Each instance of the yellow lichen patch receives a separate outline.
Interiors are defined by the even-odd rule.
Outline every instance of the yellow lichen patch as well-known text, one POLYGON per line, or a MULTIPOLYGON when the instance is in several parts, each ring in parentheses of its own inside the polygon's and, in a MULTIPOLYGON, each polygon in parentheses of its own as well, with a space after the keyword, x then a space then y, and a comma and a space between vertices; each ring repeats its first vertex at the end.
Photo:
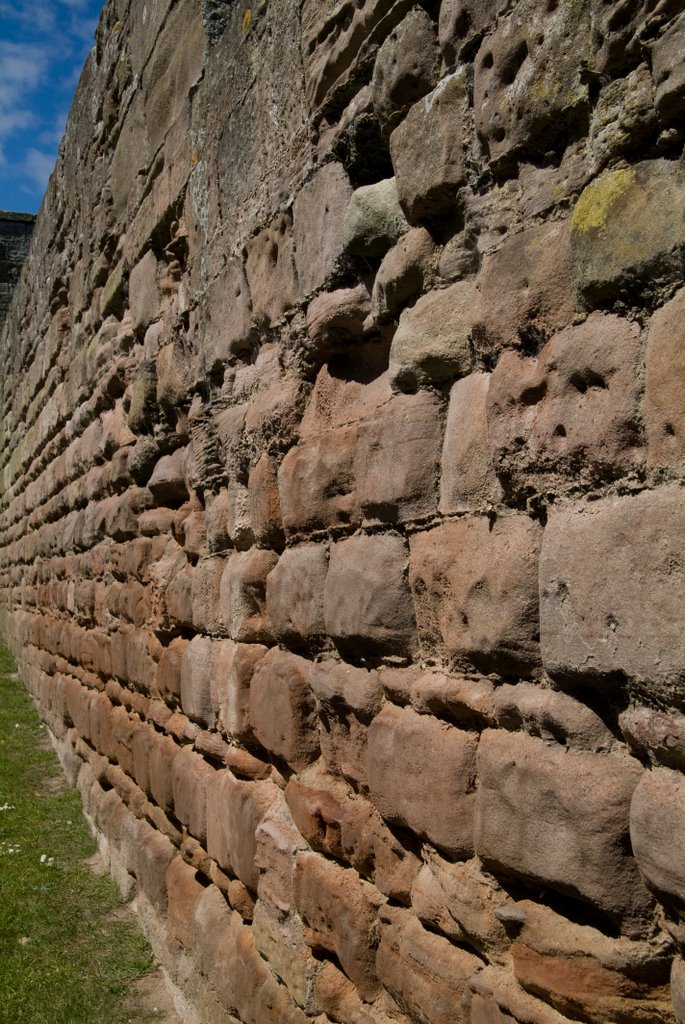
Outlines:
POLYGON ((626 168, 604 173, 584 189, 574 209, 571 221, 572 231, 579 233, 583 233, 603 227, 610 209, 618 199, 629 187, 633 183, 635 176, 633 169, 626 168))
POLYGON ((243 18, 242 25, 242 33, 244 37, 249 30, 251 23, 252 15, 251 8, 248 7, 245 11, 243 18))
POLYGON ((194 167, 196 166, 199 160, 199 156, 198 156, 197 152, 193 152, 191 156, 191 166, 194 167))

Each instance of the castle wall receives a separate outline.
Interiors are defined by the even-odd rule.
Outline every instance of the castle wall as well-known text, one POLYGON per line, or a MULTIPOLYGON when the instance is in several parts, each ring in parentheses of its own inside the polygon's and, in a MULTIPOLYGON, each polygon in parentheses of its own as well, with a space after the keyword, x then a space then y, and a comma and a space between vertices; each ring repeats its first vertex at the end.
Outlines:
POLYGON ((35 219, 35 215, 0 211, 0 327, 5 319, 22 265, 28 253, 29 245, 35 219))
POLYGON ((685 411, 684 17, 676 0, 568 3, 551 0, 262 0, 251 5, 215 0, 107 0, 1 339, 0 621, 123 890, 131 895, 191 1022, 390 1024, 642 1024, 685 1021, 685 688, 685 411))

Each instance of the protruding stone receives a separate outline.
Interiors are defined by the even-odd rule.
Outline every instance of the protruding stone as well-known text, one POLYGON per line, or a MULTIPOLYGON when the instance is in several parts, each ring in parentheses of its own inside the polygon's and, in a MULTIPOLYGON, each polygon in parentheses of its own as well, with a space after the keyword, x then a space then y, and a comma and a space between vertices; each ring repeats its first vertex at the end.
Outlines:
POLYGON ((407 231, 409 226, 399 205, 396 182, 393 177, 372 185, 360 187, 353 193, 345 213, 343 232, 345 250, 354 255, 369 257, 382 257, 397 241, 399 237, 407 231))

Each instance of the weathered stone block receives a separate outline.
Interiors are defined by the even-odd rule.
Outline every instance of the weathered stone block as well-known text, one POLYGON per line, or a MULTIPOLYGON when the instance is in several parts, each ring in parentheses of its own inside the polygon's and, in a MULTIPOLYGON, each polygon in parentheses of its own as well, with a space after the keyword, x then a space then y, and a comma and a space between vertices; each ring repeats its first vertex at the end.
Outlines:
POLYGON ((652 68, 656 89, 656 107, 662 123, 668 124, 678 119, 685 110, 685 59, 683 55, 685 51, 685 17, 682 13, 679 18, 675 19, 656 40, 651 48, 652 68))
POLYGON ((577 300, 586 308, 610 303, 621 297, 633 304, 642 296, 659 296, 659 289, 682 278, 685 243, 685 171, 678 161, 653 160, 639 163, 627 168, 606 171, 585 188, 574 208, 571 221, 572 265, 577 300))
POLYGON ((255 465, 250 470, 248 481, 249 516, 256 544, 280 551, 284 543, 284 534, 278 486, 277 465, 269 455, 263 454, 255 465))
POLYGON ((650 323, 646 355, 646 371, 644 405, 644 415, 647 434, 647 460, 650 467, 661 468, 677 465, 685 456, 685 410, 682 399, 685 376, 685 339, 683 326, 685 314, 685 289, 681 289, 673 299, 655 313, 650 323))
POLYGON ((157 284, 157 259, 150 249, 131 271, 129 281, 129 302, 132 320, 132 329, 137 332, 143 332, 153 320, 157 319, 160 313, 160 296, 157 284))
POLYGON ((256 892, 259 873, 255 862, 256 844, 256 832, 279 797, 279 790, 273 784, 265 782, 248 782, 236 779, 228 769, 215 773, 207 789, 208 827, 207 832, 207 851, 222 867, 232 871, 251 892, 256 892))
POLYGON ((382 261, 375 278, 372 296, 372 313, 379 322, 383 323, 398 315, 404 306, 411 304, 420 296, 431 277, 437 257, 435 245, 428 231, 419 227, 410 230, 398 240, 397 244, 387 252, 382 261))
POLYGON ((444 515, 499 501, 502 489, 495 473, 491 440, 489 436, 487 418, 487 400, 491 375, 479 372, 469 375, 454 383, 451 388, 441 462, 440 495, 439 509, 444 515))
POLYGON ((468 374, 472 367, 471 337, 473 329, 479 319, 479 295, 473 283, 463 280, 441 291, 432 292, 420 298, 416 304, 403 312, 391 346, 389 368, 390 382, 400 390, 413 391, 420 387, 444 382, 468 374))
POLYGON ((538 662, 538 560, 543 530, 526 516, 499 517, 492 525, 486 517, 467 517, 414 536, 411 541, 410 581, 415 600, 420 638, 425 654, 438 654, 459 665, 477 667, 480 671, 525 672, 538 662))
POLYGON ((416 651, 416 625, 410 592, 405 579, 407 551, 404 539, 394 535, 352 537, 332 545, 324 593, 324 614, 327 631, 343 654, 350 651, 355 657, 363 652, 378 656, 388 655, 407 656, 416 651))
POLYGON ((502 345, 517 345, 546 337, 570 323, 575 312, 571 275, 571 247, 568 221, 555 221, 528 228, 516 234, 509 235, 500 248, 485 255, 479 281, 481 292, 481 328, 489 345, 496 349, 502 345))
POLYGON ((305 938, 311 947, 327 950, 335 954, 348 977, 352 980, 362 996, 368 999, 378 995, 379 987, 375 967, 375 954, 372 941, 374 935, 380 898, 375 888, 362 881, 353 869, 344 869, 314 853, 299 852, 296 863, 295 890, 296 906, 309 930, 305 938))
POLYGON ((649 897, 640 881, 637 865, 630 853, 627 829, 631 797, 643 771, 632 757, 582 753, 547 746, 543 741, 525 735, 486 730, 481 737, 478 752, 478 787, 476 801, 476 851, 488 871, 538 882, 596 907, 622 928, 625 934, 639 937, 652 910, 649 897))
POLYGON ((462 1003, 468 980, 482 967, 482 961, 471 953, 456 947, 445 938, 426 931, 410 911, 388 906, 381 910, 381 936, 377 957, 377 970, 381 982, 412 1020, 434 1022, 438 1024, 463 1024, 467 1019, 462 1003))
POLYGON ((188 827, 191 834, 203 844, 205 840, 207 823, 206 802, 207 788, 212 782, 215 771, 203 758, 185 745, 177 751, 172 767, 172 784, 174 811, 176 818, 188 827))
POLYGON ((642 461, 638 415, 639 385, 640 333, 637 324, 616 316, 594 313, 581 325, 570 327, 552 337, 536 359, 505 352, 492 374, 487 404, 488 423, 496 470, 506 492, 520 497, 530 492, 531 480, 541 488, 563 487, 566 481, 594 483, 621 476, 642 461))
POLYGON ((439 61, 435 28, 427 13, 416 5, 386 39, 380 48, 374 66, 372 83, 374 112, 384 133, 388 135, 401 120, 411 105, 431 90, 436 82, 439 61))
POLYGON ((251 678, 257 665, 268 649, 260 644, 237 644, 232 641, 219 641, 214 643, 211 667, 211 685, 212 701, 217 711, 219 721, 228 735, 242 741, 250 740, 251 735, 249 724, 249 699, 251 678))
POLYGON ((213 642, 209 637, 195 636, 185 649, 182 656, 180 686, 181 692, 181 703, 184 713, 207 728, 213 729, 216 719, 215 709, 212 703, 211 685, 213 642))
POLYGON ((246 552, 237 552, 229 557, 221 578, 220 595, 221 621, 232 640, 248 643, 271 643, 273 639, 271 625, 266 609, 266 578, 277 563, 278 557, 274 552, 253 548, 246 552))
POLYGON ((390 136, 390 148, 400 202, 410 224, 429 222, 443 215, 456 213, 456 201, 459 190, 466 182, 468 150, 472 135, 468 75, 465 69, 460 68, 440 81, 431 92, 412 106, 406 117, 390 136))
POLYGON ((345 288, 330 292, 323 292, 310 303, 307 312, 308 351, 315 360, 320 360, 345 350, 362 342, 365 322, 371 308, 369 290, 361 283, 353 288, 345 288))
POLYGON ((314 719, 315 708, 313 695, 309 683, 310 662, 293 654, 273 648, 260 662, 252 678, 250 690, 249 718, 255 736, 269 752, 285 761, 296 770, 301 769, 319 754, 319 742, 314 719))
POLYGON ((475 776, 476 736, 410 710, 386 705, 370 725, 368 743, 369 789, 375 805, 383 817, 392 822, 411 829, 455 856, 468 857, 473 853, 473 825, 475 776))
POLYGON ((186 449, 180 448, 170 455, 162 456, 157 463, 148 482, 148 487, 158 505, 173 507, 180 507, 188 498, 189 494, 186 482, 186 449))
POLYGON ((398 395, 385 405, 377 416, 359 423, 354 469, 357 486, 357 499, 366 521, 396 523, 427 517, 435 513, 437 501, 438 455, 442 438, 442 405, 437 396, 423 392, 417 395, 398 395))
POLYGON ((325 581, 328 569, 328 551, 325 545, 304 544, 286 550, 267 578, 266 589, 266 607, 277 641, 297 647, 306 646, 321 640, 325 634, 324 610, 323 606, 325 581))
POLYGON ((280 502, 286 533, 290 535, 341 525, 355 524, 359 518, 353 469, 354 452, 357 434, 356 427, 352 425, 327 431, 296 446, 287 453, 278 472, 280 502))
POLYGON ((192 926, 193 916, 197 905, 204 891, 202 884, 197 880, 195 869, 190 865, 185 863, 181 857, 177 856, 170 863, 166 872, 166 886, 168 894, 168 917, 171 933, 178 942, 189 950, 192 942, 192 926))
POLYGON ((581 72, 582 61, 591 59, 591 25, 590 12, 585 5, 561 5, 551 10, 538 0, 525 0, 506 16, 499 19, 495 30, 485 38, 475 59, 474 90, 474 107, 478 134, 486 143, 492 164, 498 172, 509 173, 518 157, 524 154, 534 156, 547 152, 556 145, 565 145, 566 133, 582 123, 589 106, 588 86, 581 72), (566 42, 573 38, 573 49, 566 42))
POLYGON ((679 553, 685 524, 685 513, 679 488, 670 486, 632 496, 611 498, 551 515, 545 532, 540 567, 542 657, 550 675, 573 686, 614 684, 630 677, 653 694, 675 695, 683 679, 685 632, 683 628, 683 572, 679 553), (636 602, 635 594, 649 595, 649 600, 636 602))
POLYGON ((293 229, 295 245, 295 260, 299 284, 302 294, 306 295, 322 286, 337 271, 343 252, 342 228, 344 213, 352 193, 352 187, 343 167, 337 163, 330 163, 322 167, 298 193, 293 206, 293 229))
POLYGON ((683 853, 685 849, 685 781, 681 773, 661 767, 644 773, 633 795, 630 812, 630 835, 637 863, 648 887, 655 893, 656 897, 681 919, 685 919, 685 877, 683 853))
POLYGON ((277 321, 296 300, 298 295, 298 288, 291 218, 288 214, 280 214, 269 227, 263 230, 247 243, 246 273, 251 295, 254 316, 267 322, 277 321))
POLYGON ((204 338, 205 355, 208 371, 214 372, 232 357, 243 355, 249 352, 251 346, 252 304, 244 266, 241 260, 230 258, 209 287, 207 310, 208 321, 204 338))
POLYGON ((343 227, 343 243, 346 251, 354 255, 375 258, 382 257, 409 228, 399 203, 396 178, 389 178, 371 185, 363 186, 354 191, 345 212, 343 227))

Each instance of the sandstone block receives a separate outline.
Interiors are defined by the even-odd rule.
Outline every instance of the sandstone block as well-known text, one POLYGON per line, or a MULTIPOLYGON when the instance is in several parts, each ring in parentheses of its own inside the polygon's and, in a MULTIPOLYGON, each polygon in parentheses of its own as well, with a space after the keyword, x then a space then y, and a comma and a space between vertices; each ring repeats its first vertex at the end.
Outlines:
POLYGON ((540 487, 563 486, 564 479, 593 483, 622 475, 642 460, 638 422, 638 367, 640 355, 640 334, 637 324, 616 316, 594 313, 581 325, 570 327, 553 336, 536 359, 505 353, 492 374, 487 404, 488 422, 496 469, 506 491, 522 496, 536 477, 540 487))
POLYGON ((265 228, 247 243, 246 271, 255 317, 266 322, 276 322, 298 297, 298 287, 291 219, 289 214, 280 214, 269 227, 265 228))
POLYGON ((566 694, 543 688, 538 684, 522 682, 515 685, 507 684, 497 687, 493 695, 493 718, 497 725, 511 731, 522 729, 529 734, 550 742, 559 742, 571 749, 580 749, 599 752, 611 750, 614 745, 614 736, 597 714, 585 705, 566 694))
POLYGON ((277 465, 269 455, 263 454, 255 465, 250 469, 248 481, 248 500, 250 521, 256 543, 262 546, 281 551, 284 541, 284 534, 278 486, 277 465))
POLYGON ((158 911, 165 913, 167 905, 167 891, 166 872, 177 852, 169 838, 141 820, 137 827, 137 840, 135 854, 135 873, 142 890, 158 911))
POLYGON ((685 962, 681 956, 676 956, 673 961, 671 973, 671 998, 673 1011, 677 1024, 681 1024, 685 1019, 685 962))
POLYGON ((471 116, 468 92, 468 76, 465 69, 461 68, 440 80, 431 92, 412 106, 404 120, 393 132, 390 138, 390 151, 395 172, 400 203, 410 223, 429 222, 443 215, 456 213, 456 201, 459 190, 466 182, 466 172, 471 130, 471 116))
POLYGON ((278 561, 278 557, 274 552, 253 548, 246 552, 235 552, 227 561, 221 578, 220 591, 221 620, 231 639, 246 643, 272 643, 272 626, 266 610, 266 578, 278 561))
POLYGON ((255 863, 256 843, 256 831, 278 799, 279 790, 273 784, 265 782, 248 782, 237 779, 227 768, 215 774, 207 790, 208 825, 207 838, 207 851, 222 868, 230 869, 251 892, 256 892, 259 873, 255 863))
POLYGON ((214 372, 234 356, 242 356, 249 352, 251 346, 252 304, 243 262, 238 259, 229 259, 209 286, 207 309, 208 320, 204 340, 206 364, 209 372, 214 372))
POLYGON ((354 191, 345 212, 343 226, 343 244, 346 251, 352 254, 369 258, 378 258, 384 255, 408 229, 408 225, 399 203, 397 186, 395 178, 389 178, 371 185, 363 186, 354 191))
POLYGON ((489 344, 496 348, 502 345, 517 345, 530 340, 544 338, 570 323, 575 312, 571 278, 571 247, 568 221, 554 221, 528 228, 516 234, 509 235, 500 248, 485 255, 479 280, 481 291, 482 330, 489 344))
POLYGON ((572 260, 574 283, 577 299, 586 308, 607 304, 620 296, 633 303, 641 296, 658 295, 658 289, 671 282, 681 281, 685 240, 685 172, 679 163, 665 160, 651 160, 628 167, 605 171, 585 188, 573 211, 571 223, 572 260))
POLYGON ((573 686, 621 681, 628 676, 653 693, 672 694, 682 681, 683 649, 683 575, 679 553, 685 522, 680 489, 670 486, 628 497, 609 498, 586 507, 571 509, 551 515, 545 532, 540 566, 541 640, 544 665, 552 676, 573 686), (649 594, 649 602, 635 602, 635 594, 649 594))
POLYGON ((188 404, 190 386, 193 380, 193 368, 190 353, 182 347, 181 342, 177 339, 171 343, 163 346, 158 353, 156 360, 156 399, 159 406, 167 412, 170 416, 174 416, 178 407, 188 404))
POLYGON ((595 906, 628 935, 639 936, 651 911, 650 899, 640 881, 637 866, 629 851, 627 830, 630 801, 642 772, 640 766, 633 758, 576 752, 547 746, 543 741, 525 735, 486 730, 481 737, 478 753, 479 787, 476 800, 476 852, 490 872, 529 879, 595 906))
POLYGON ((173 762, 179 749, 171 737, 155 734, 155 741, 152 746, 149 755, 149 766, 150 788, 154 802, 167 813, 173 809, 173 781, 172 770, 173 762))
POLYGON ((299 283, 302 294, 306 295, 319 288, 336 272, 343 253, 342 227, 345 210, 352 193, 352 187, 342 164, 330 163, 323 166, 297 194, 293 208, 293 229, 295 245, 295 259, 299 283))
POLYGON ((685 49, 685 16, 681 13, 680 17, 676 18, 657 39, 651 48, 652 68, 656 89, 656 106, 661 122, 667 124, 678 119, 685 110, 685 60, 683 56, 685 49))
POLYGON ((436 248, 428 231, 424 228, 418 227, 410 230, 398 240, 397 244, 387 252, 382 261, 375 278, 372 296, 372 311, 375 318, 381 323, 386 322, 397 316, 406 305, 410 305, 420 296, 430 279, 436 259, 436 248))
POLYGON ((186 449, 179 448, 171 455, 162 456, 156 464, 148 483, 148 487, 152 494, 157 504, 172 507, 180 507, 188 498, 189 494, 185 476, 186 472, 186 449))
POLYGON ((218 557, 201 559, 194 568, 191 584, 192 618, 193 625, 196 630, 211 633, 217 633, 222 619, 223 609, 221 601, 221 584, 229 563, 225 562, 223 558, 218 557))
POLYGON ((296 858, 298 851, 305 849, 307 844, 294 824, 288 820, 272 814, 262 821, 256 830, 255 864, 259 871, 258 890, 259 899, 265 900, 284 914, 292 912, 295 906, 295 895, 294 890, 296 858))
POLYGON ((499 888, 492 878, 480 870, 477 859, 462 863, 450 863, 432 852, 426 859, 414 882, 411 892, 412 909, 424 925, 456 942, 471 945, 483 955, 496 961, 503 959, 509 945, 505 929, 495 912, 508 903, 508 895, 499 888))
POLYGON ((496 476, 487 420, 487 399, 491 375, 479 372, 469 375, 454 383, 451 389, 441 461, 440 495, 439 510, 445 515, 472 507, 497 502, 501 496, 501 487, 496 476))
POLYGON ((211 668, 212 676, 211 683, 212 701, 217 710, 219 721, 228 735, 242 741, 247 741, 252 737, 249 725, 249 700, 251 679, 257 665, 266 652, 267 648, 257 644, 237 644, 232 641, 219 641, 214 644, 211 668))
POLYGON ((685 782, 681 774, 664 768, 658 768, 644 773, 633 795, 630 812, 630 831, 633 848, 638 865, 647 885, 664 904, 679 918, 685 918, 685 878, 683 854, 685 847, 685 808, 683 801, 685 782))
POLYGON ((212 782, 215 771, 202 757, 186 746, 178 750, 172 763, 172 786, 174 810, 175 817, 188 827, 189 832, 203 844, 206 838, 207 818, 206 808, 207 798, 207 788, 212 782))
POLYGON ((632 752, 636 753, 641 759, 676 770, 685 771, 685 715, 675 711, 662 711, 647 707, 635 706, 629 708, 619 716, 619 725, 632 752))
POLYGON ((343 655, 350 650, 356 656, 365 651, 376 656, 391 655, 408 656, 416 650, 416 627, 410 592, 404 577, 407 554, 404 539, 394 535, 352 537, 332 545, 328 572, 324 590, 324 612, 326 628, 343 655))
POLYGON ((572 923, 546 907, 523 901, 505 909, 502 916, 511 914, 515 940, 512 946, 514 971, 519 984, 526 990, 543 998, 558 1010, 572 1018, 585 1019, 611 1024, 618 1020, 648 1015, 666 1020, 670 1018, 668 983, 668 955, 665 948, 645 942, 632 942, 624 938, 610 938, 593 928, 572 923))
POLYGON ((462 1003, 468 980, 481 969, 482 962, 478 957, 452 945, 447 939, 426 931, 411 912, 394 907, 384 907, 381 912, 381 936, 377 957, 377 968, 380 981, 412 1020, 443 1024, 463 1024, 467 1020, 462 1003))
POLYGON ((132 329, 137 333, 144 331, 150 323, 160 315, 160 296, 157 284, 157 260, 153 252, 149 250, 131 271, 129 281, 129 302, 132 320, 132 329))
POLYGON ((378 415, 359 424, 354 468, 357 485, 357 499, 366 521, 397 523, 426 517, 435 513, 437 501, 438 455, 442 438, 442 405, 435 395, 423 392, 416 395, 398 395, 382 407, 378 415))
POLYGON ((478 740, 475 736, 408 709, 386 705, 371 723, 368 742, 369 788, 374 803, 382 816, 392 822, 409 828, 456 856, 469 857, 473 850, 473 826, 476 748, 478 740))
POLYGON ((319 965, 312 955, 304 939, 304 925, 297 915, 284 917, 262 900, 257 900, 252 924, 255 946, 277 977, 281 979, 295 1002, 310 1012, 318 1012, 318 1007, 312 995, 313 980, 319 965))
POLYGON ((323 758, 330 772, 351 781, 355 787, 368 788, 367 750, 368 736, 367 723, 370 717, 379 711, 382 703, 383 693, 376 673, 330 660, 312 664, 310 684, 325 715, 325 725, 320 726, 319 733, 323 758))
POLYGON ((339 525, 347 525, 357 523, 359 518, 353 469, 353 463, 357 434, 356 427, 352 425, 333 429, 299 444, 287 453, 278 472, 280 502, 286 534, 291 535, 339 525))
POLYGON ((577 125, 587 113, 589 105, 588 87, 580 71, 582 61, 591 59, 591 14, 585 6, 561 5, 551 11, 537 0, 527 0, 508 15, 499 19, 495 30, 484 39, 475 59, 474 88, 474 106, 478 134, 487 145, 491 162, 498 172, 510 172, 520 155, 536 156, 566 142, 566 133, 577 125), (572 54, 566 42, 570 37, 574 42, 572 54))
POLYGON ((683 386, 685 379, 685 339, 683 335, 683 318, 685 314, 685 289, 681 289, 674 298, 655 313, 651 320, 647 342, 644 414, 647 437, 647 458, 649 466, 663 468, 677 465, 685 456, 685 411, 682 400, 683 386))
POLYGON ((198 635, 193 638, 185 649, 182 656, 180 685, 181 695, 181 703, 184 713, 207 728, 212 730, 216 721, 216 712, 213 706, 211 693, 213 642, 210 638, 198 635))
POLYGON ((361 284, 351 288, 346 288, 320 294, 309 305, 307 313, 308 349, 314 359, 322 359, 340 352, 363 341, 364 325, 371 308, 370 295, 365 285, 361 284))
POLYGON ((431 292, 419 299, 416 304, 402 313, 390 350, 389 374, 391 383, 400 390, 413 391, 422 386, 436 384, 467 375, 472 367, 471 341, 472 329, 479 319, 478 294, 472 282, 463 280, 440 291, 431 292))
POLYGON ((375 888, 362 881, 353 869, 344 869, 316 854, 304 851, 297 854, 295 884, 295 896, 297 909, 308 927, 307 942, 312 948, 328 950, 336 955, 343 969, 363 997, 372 999, 380 992, 376 975, 373 942, 380 899, 375 888))
POLYGON ((491 28, 501 10, 506 7, 506 0, 442 0, 439 13, 438 38, 445 66, 450 70, 454 68, 467 49, 471 49, 475 41, 481 38, 483 34, 491 28))
POLYGON ((298 647, 307 646, 320 640, 325 635, 325 628, 323 604, 324 587, 328 566, 328 551, 325 545, 304 544, 286 550, 267 578, 266 593, 266 607, 277 640, 287 645, 298 647))
POLYGON ((538 662, 538 618, 537 581, 539 551, 542 538, 542 529, 527 517, 518 515, 496 520, 492 526, 485 517, 467 517, 414 536, 411 541, 410 582, 414 594, 420 638, 424 651, 446 656, 456 665, 472 665, 482 671, 523 672, 538 662))
POLYGON ((411 105, 431 90, 436 83, 438 67, 438 55, 435 29, 425 10, 415 6, 385 40, 380 48, 374 65, 372 84, 374 112, 384 133, 388 135, 401 120, 411 105))
POLYGON ((168 918, 171 931, 175 939, 189 951, 192 941, 192 928, 193 916, 197 905, 204 891, 202 884, 197 880, 195 869, 184 862, 181 857, 177 856, 170 863, 166 872, 166 884, 168 895, 168 918))
POLYGON ((254 734, 261 744, 271 753, 298 770, 316 758, 319 751, 319 743, 315 725, 315 705, 309 682, 310 662, 293 654, 273 648, 260 662, 252 678, 250 689, 249 717, 254 734))

